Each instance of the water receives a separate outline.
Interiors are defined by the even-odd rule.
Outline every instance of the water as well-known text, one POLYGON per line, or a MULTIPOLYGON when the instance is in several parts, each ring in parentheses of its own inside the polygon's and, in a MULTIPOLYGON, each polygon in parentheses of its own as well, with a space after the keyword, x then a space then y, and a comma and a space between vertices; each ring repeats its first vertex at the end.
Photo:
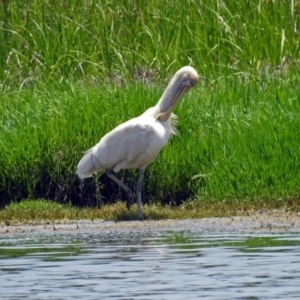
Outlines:
POLYGON ((300 291, 300 234, 230 233, 208 233, 193 231, 167 231, 161 230, 156 232, 127 230, 119 232, 71 232, 40 234, 13 234, 0 236, 0 299, 116 299, 266 299, 299 299, 300 291))

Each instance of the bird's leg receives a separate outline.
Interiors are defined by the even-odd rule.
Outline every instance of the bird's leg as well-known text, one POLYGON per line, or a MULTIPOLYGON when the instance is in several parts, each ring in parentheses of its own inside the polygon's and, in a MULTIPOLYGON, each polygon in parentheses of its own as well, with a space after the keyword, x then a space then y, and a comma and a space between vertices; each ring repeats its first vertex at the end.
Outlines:
POLYGON ((142 204, 141 196, 142 186, 142 181, 145 169, 140 169, 139 171, 139 175, 137 183, 137 197, 138 215, 138 219, 141 220, 143 219, 142 204))
POLYGON ((127 197, 127 201, 126 205, 128 210, 129 210, 131 205, 133 201, 133 197, 131 189, 128 187, 120 180, 111 173, 111 170, 106 170, 105 172, 107 176, 115 182, 125 190, 127 197))
POLYGON ((127 191, 126 189, 126 199, 127 197, 126 202, 126 206, 129 211, 132 204, 134 201, 131 189, 129 187, 127 191))

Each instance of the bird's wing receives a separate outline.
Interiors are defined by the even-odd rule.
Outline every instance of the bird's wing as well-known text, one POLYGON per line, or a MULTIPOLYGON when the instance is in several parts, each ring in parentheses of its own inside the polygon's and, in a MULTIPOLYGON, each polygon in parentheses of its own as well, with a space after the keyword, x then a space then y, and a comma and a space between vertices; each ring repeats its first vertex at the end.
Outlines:
POLYGON ((103 137, 96 146, 92 148, 92 155, 95 156, 103 169, 112 169, 116 172, 123 168, 145 167, 155 160, 161 149, 167 142, 168 138, 162 125, 153 118, 151 117, 140 117, 132 119, 120 125, 103 137))

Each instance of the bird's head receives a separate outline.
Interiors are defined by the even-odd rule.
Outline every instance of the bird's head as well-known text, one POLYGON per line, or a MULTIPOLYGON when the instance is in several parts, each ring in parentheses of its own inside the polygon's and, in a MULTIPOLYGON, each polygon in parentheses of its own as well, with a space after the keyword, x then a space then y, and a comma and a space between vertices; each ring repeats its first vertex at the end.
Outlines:
POLYGON ((159 108, 159 113, 157 119, 161 121, 165 121, 169 119, 173 109, 175 106, 190 89, 196 85, 199 80, 199 76, 194 68, 190 66, 185 66, 177 71, 171 80, 168 86, 162 96, 157 105, 159 108))

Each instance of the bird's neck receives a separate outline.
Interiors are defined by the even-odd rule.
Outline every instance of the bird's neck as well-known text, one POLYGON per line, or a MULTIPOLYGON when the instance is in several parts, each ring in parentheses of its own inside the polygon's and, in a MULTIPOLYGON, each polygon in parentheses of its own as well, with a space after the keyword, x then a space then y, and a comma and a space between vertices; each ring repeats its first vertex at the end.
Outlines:
POLYGON ((156 105, 157 108, 159 112, 159 114, 162 113, 166 113, 166 119, 169 119, 172 112, 171 109, 168 113, 167 111, 169 110, 176 95, 176 90, 172 89, 171 86, 172 81, 166 89, 156 105))
POLYGON ((159 115, 161 113, 158 106, 157 105, 153 107, 151 107, 144 112, 143 115, 148 115, 156 119, 159 115))

